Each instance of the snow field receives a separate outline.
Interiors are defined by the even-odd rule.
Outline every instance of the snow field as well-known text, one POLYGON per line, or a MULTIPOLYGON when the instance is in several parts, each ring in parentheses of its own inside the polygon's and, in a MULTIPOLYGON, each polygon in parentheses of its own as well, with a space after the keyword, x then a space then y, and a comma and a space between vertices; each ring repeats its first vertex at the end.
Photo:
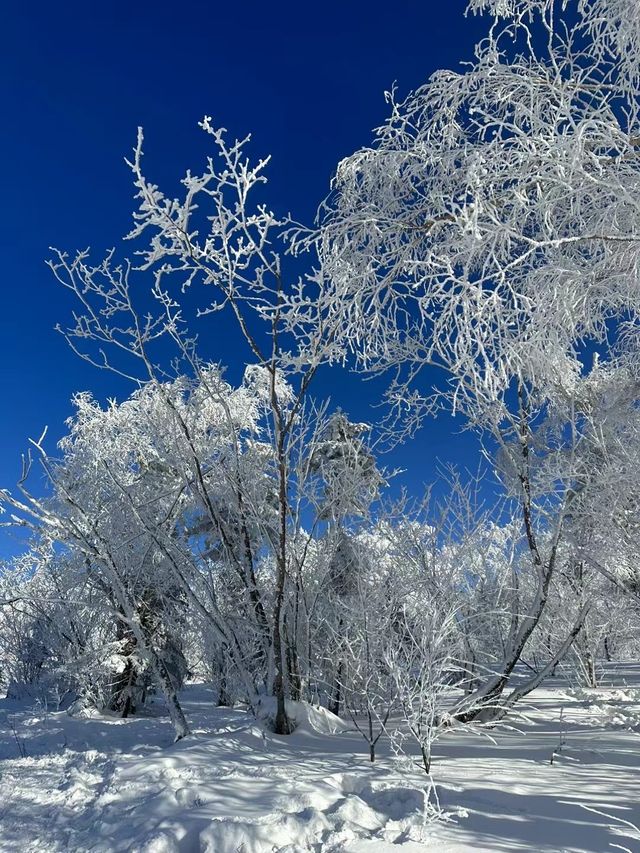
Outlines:
POLYGON ((202 685, 190 685, 184 692, 184 704, 196 734, 172 745, 169 720, 160 716, 123 719, 104 717, 73 718, 64 712, 47 713, 11 699, 0 704, 0 850, 25 853, 125 853, 301 853, 308 850, 329 853, 416 853, 420 850, 448 851, 572 851, 640 850, 640 838, 631 827, 639 825, 640 777, 638 770, 640 735, 615 721, 603 727, 593 708, 607 702, 623 705, 628 694, 618 688, 598 691, 586 699, 572 698, 562 686, 538 689, 524 718, 490 733, 492 739, 453 732, 439 742, 432 771, 445 820, 432 822, 428 779, 419 770, 397 765, 384 744, 381 760, 371 767, 362 738, 326 710, 294 706, 299 728, 289 737, 274 737, 242 709, 215 709, 213 691, 202 685))

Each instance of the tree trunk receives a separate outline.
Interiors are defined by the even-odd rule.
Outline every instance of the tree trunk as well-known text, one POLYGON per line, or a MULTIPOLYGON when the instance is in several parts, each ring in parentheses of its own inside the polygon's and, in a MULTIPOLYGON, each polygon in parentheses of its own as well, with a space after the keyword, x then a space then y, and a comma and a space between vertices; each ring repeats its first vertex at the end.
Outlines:
POLYGON ((426 774, 428 775, 430 774, 431 758, 431 754, 430 749, 424 746, 421 746, 421 752, 423 764, 426 774))
POLYGON ((302 687, 302 682, 297 653, 295 648, 286 636, 286 653, 288 674, 292 701, 299 701, 301 697, 302 687))
POLYGON ((290 722, 286 714, 285 691, 283 673, 283 653, 280 628, 276 621, 274 628, 275 675, 273 689, 276 700, 276 714, 274 722, 274 733, 284 735, 291 733, 290 722))
POLYGON ((177 696, 175 689, 169 675, 163 662, 156 653, 152 651, 152 665, 164 696, 175 733, 175 741, 182 739, 191 733, 177 696))
POLYGON ((337 716, 341 715, 340 714, 342 698, 342 691, 341 687, 342 683, 342 677, 344 665, 342 660, 338 661, 338 666, 334 681, 334 685, 332 693, 332 697, 329 706, 329 710, 337 716))
POLYGON ((218 686, 218 692, 217 707, 229 707, 232 705, 228 691, 227 677, 226 673, 224 657, 224 648, 221 654, 216 661, 216 667, 218 670, 218 677, 219 681, 218 686))
POLYGON ((585 664, 588 686, 592 688, 598 688, 595 662, 593 657, 588 650, 585 654, 585 664))
POLYGON ((499 708, 495 709, 493 719, 498 719, 505 716, 509 709, 525 696, 534 690, 550 673, 561 659, 566 655, 583 625, 591 605, 587 603, 581 610, 571 631, 553 657, 544 668, 527 682, 512 691, 499 708))
POLYGON ((271 377, 272 409, 275 417, 277 437, 276 446, 278 469, 278 492, 279 514, 278 549, 276 557, 276 589, 273 631, 274 662, 275 666, 274 692, 276 700, 276 714, 274 722, 274 733, 283 735, 290 734, 293 729, 286 713, 285 696, 285 658, 282 637, 282 627, 287 555, 287 517, 288 507, 286 451, 280 411, 275 388, 275 371, 271 377))

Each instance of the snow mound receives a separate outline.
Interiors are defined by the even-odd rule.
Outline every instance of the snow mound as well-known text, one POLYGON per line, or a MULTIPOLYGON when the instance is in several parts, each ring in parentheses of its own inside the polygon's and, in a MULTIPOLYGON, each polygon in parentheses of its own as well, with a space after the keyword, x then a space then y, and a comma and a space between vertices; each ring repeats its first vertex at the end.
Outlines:
POLYGON ((144 839, 140 845, 133 848, 131 853, 180 853, 180 849, 177 841, 174 835, 166 831, 161 830, 152 832, 144 839))
POLYGON ((174 795, 176 800, 179 805, 185 808, 198 808, 203 804, 201 795, 197 787, 193 786, 183 786, 174 791, 174 795))
POLYGON ((374 840, 397 843, 407 840, 421 840, 429 818, 426 812, 424 791, 410 788, 392 788, 377 790, 368 784, 360 796, 349 792, 325 809, 309 806, 297 812, 276 812, 261 820, 251 821, 234 818, 216 819, 199 832, 200 850, 204 853, 236 853, 240 851, 251 853, 297 853, 310 850, 343 850, 346 843, 364 840, 374 840))
POLYGON ((360 830, 376 831, 382 828, 384 824, 382 817, 378 814, 362 799, 356 795, 351 795, 338 800, 335 804, 328 812, 334 820, 337 826, 352 825, 360 830))
POLYGON ((102 715, 86 698, 77 698, 71 702, 67 708, 66 712, 70 717, 74 717, 80 719, 100 719, 102 715))
POLYGON ((291 717, 295 719, 296 731, 303 732, 313 732, 326 735, 331 735, 338 734, 347 730, 348 728, 342 719, 325 708, 320 706, 316 706, 305 703, 295 702, 291 702, 290 705, 294 706, 291 711, 291 717))
POLYGON ((204 853, 236 853, 240 850, 255 853, 268 853, 288 851, 304 851, 312 849, 331 833, 331 824, 320 810, 310 808, 298 814, 287 814, 275 815, 262 822, 257 822, 229 819, 215 820, 199 834, 200 850, 204 853))
MULTIPOLYGON (((296 733, 301 734, 312 734, 333 735, 349 730, 344 721, 324 707, 312 705, 308 703, 286 700, 286 711, 296 733)), ((266 728, 272 732, 276 713, 276 700, 272 697, 264 697, 260 701, 256 716, 266 728)))

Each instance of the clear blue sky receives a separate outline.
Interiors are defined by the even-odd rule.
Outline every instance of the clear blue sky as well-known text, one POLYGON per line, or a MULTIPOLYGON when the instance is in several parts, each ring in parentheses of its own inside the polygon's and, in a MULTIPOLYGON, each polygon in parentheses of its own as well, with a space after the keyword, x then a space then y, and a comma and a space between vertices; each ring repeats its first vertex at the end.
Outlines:
MULTIPOLYGON (((12 488, 19 472, 19 458, 29 436, 37 436, 48 423, 52 442, 61 436, 74 390, 91 389, 100 397, 124 395, 124 385, 78 361, 52 327, 68 318, 72 305, 45 265, 49 245, 72 250, 90 245, 98 254, 118 242, 128 229, 133 204, 130 177, 123 160, 134 144, 137 125, 145 126, 147 172, 162 185, 179 178, 187 168, 199 169, 206 152, 206 140, 196 123, 206 112, 237 136, 252 132, 257 152, 272 154, 269 197, 271 205, 304 221, 312 218, 338 160, 371 139, 370 131, 387 116, 383 94, 396 80, 401 93, 422 84, 431 72, 469 58, 481 23, 463 16, 465 1, 396 0, 385 2, 207 2, 42 2, 4 4, 0 40, 0 82, 3 114, 0 129, 1 210, 0 245, 0 383, 2 407, 0 422, 0 485, 12 488)), ((471 461, 471 438, 454 435, 451 419, 444 418, 386 461, 411 468, 405 480, 412 489, 433 478, 435 459, 471 461)), ((374 390, 346 374, 336 372, 322 377, 315 393, 331 397, 356 418, 370 420, 376 416, 367 406, 374 390)), ((228 323, 215 330, 214 358, 228 365, 238 361, 237 340, 228 323)))

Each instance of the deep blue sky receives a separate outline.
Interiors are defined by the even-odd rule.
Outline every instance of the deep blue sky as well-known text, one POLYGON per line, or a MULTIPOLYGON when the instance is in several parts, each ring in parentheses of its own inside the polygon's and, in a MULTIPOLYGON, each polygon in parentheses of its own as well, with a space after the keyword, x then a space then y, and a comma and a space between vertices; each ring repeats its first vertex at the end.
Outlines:
MULTIPOLYGON (((305 221, 312 218, 338 160, 371 139, 370 130, 385 119, 384 91, 396 80, 401 93, 418 86, 438 67, 453 67, 470 56, 481 22, 463 17, 465 0, 442 3, 411 0, 304 3, 208 2, 45 2, 4 4, 0 48, 1 125, 0 130, 1 209, 0 218, 0 383, 3 411, 0 420, 0 485, 12 488, 19 472, 19 457, 28 436, 37 436, 48 423, 52 442, 61 435, 74 390, 91 389, 100 397, 124 394, 123 385, 78 360, 52 328, 67 319, 72 305, 45 265, 49 245, 72 250, 89 245, 98 253, 117 243, 128 229, 133 202, 130 176, 122 160, 134 145, 137 125, 145 126, 147 173, 162 185, 203 164, 207 141, 196 123, 206 112, 236 135, 253 134, 256 151, 271 154, 269 202, 305 221)), ((444 418, 387 461, 411 468, 405 480, 412 489, 433 478, 436 458, 470 460, 470 438, 453 435, 451 419, 444 418)), ((375 417, 366 404, 373 391, 342 372, 323 377, 315 393, 331 396, 358 419, 375 417)), ((228 365, 238 361, 237 338, 227 322, 213 332, 215 358, 228 365)))

